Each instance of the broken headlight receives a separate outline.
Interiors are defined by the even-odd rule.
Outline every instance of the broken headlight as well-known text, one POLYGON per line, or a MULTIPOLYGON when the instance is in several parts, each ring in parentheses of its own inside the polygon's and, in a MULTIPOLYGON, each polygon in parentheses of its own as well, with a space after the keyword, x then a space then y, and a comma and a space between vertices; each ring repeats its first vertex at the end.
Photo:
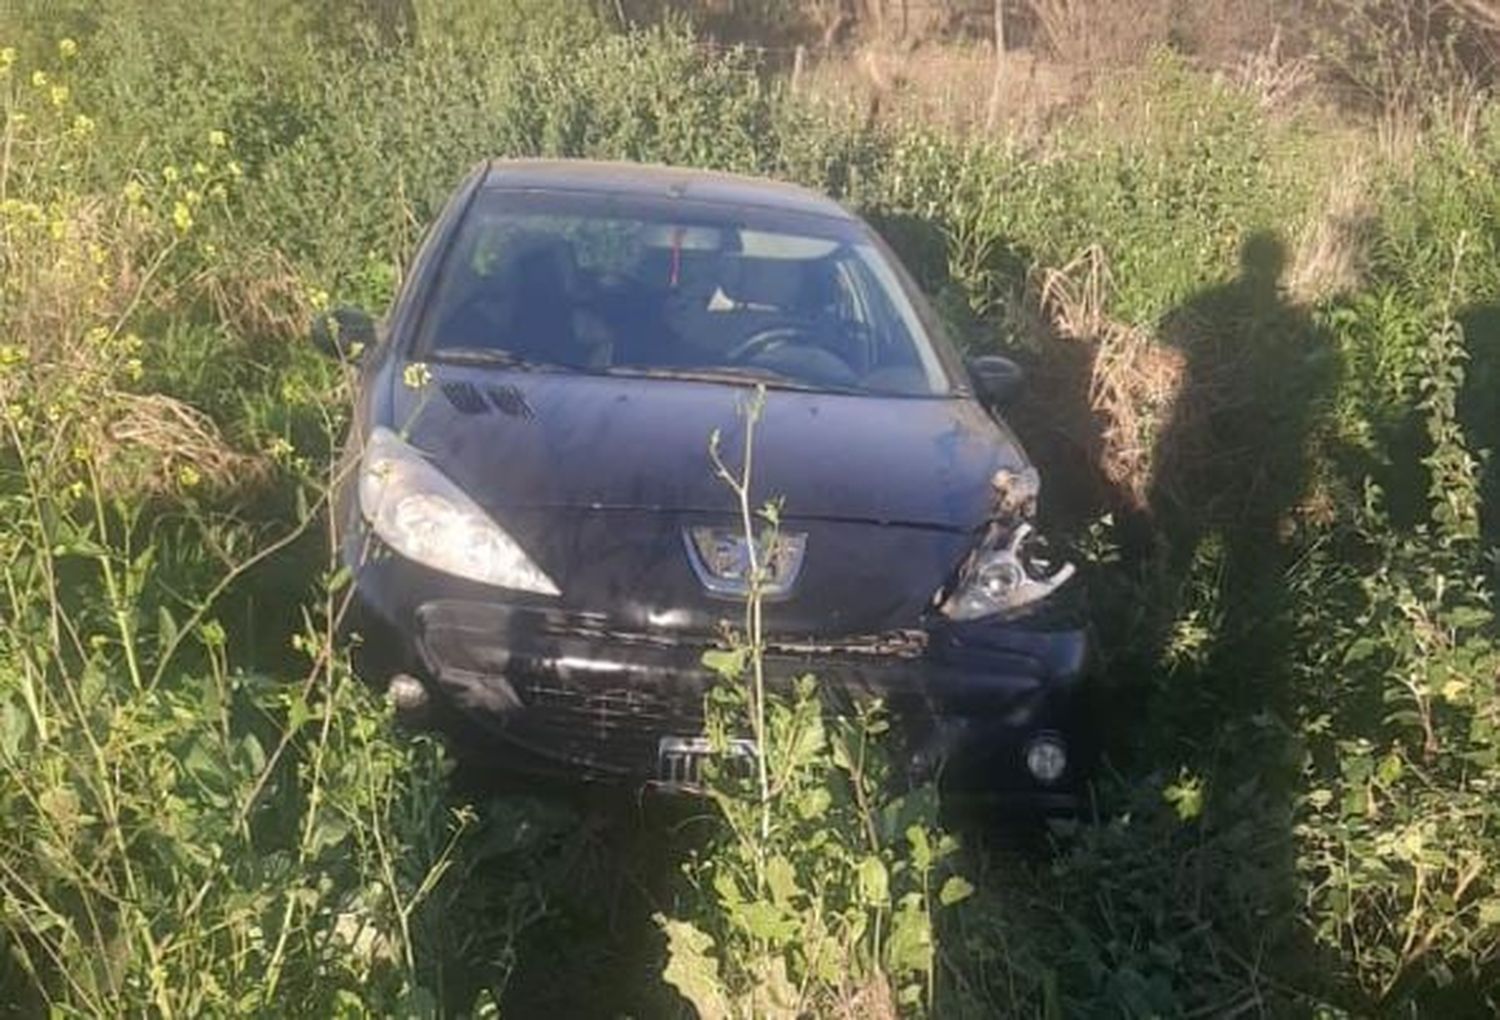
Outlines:
POLYGON ((1030 611, 1064 585, 1076 572, 1074 564, 1055 564, 1044 543, 1030 523, 1021 522, 1008 532, 997 530, 970 557, 962 569, 956 585, 941 606, 941 611, 952 620, 965 621, 989 617, 1012 618, 1030 611))
POLYGON ((558 588, 509 535, 447 477, 388 428, 376 428, 370 436, 362 458, 358 488, 361 510, 375 533, 397 553, 438 571, 495 586, 553 596, 560 594, 558 588))

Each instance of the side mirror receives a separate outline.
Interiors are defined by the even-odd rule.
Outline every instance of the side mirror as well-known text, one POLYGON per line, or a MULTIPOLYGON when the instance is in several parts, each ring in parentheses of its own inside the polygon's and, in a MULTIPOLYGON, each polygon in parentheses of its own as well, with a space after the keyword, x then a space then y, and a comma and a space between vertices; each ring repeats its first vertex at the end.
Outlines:
POLYGON ((975 393, 979 400, 987 406, 1001 409, 1015 400, 1024 385, 1025 377, 1023 369, 1014 361, 1007 357, 996 355, 988 355, 968 359, 967 365, 975 393))
POLYGON ((377 330, 375 320, 366 312, 357 308, 343 306, 316 315, 311 324, 310 334, 313 343, 322 353, 337 359, 350 362, 357 361, 377 340, 377 330))

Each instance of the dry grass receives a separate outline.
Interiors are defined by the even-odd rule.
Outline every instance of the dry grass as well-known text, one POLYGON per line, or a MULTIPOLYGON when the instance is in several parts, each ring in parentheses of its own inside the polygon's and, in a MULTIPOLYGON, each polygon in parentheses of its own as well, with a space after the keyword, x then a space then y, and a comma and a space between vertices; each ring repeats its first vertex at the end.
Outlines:
POLYGON ((165 492, 201 486, 215 491, 257 483, 265 478, 269 467, 265 459, 241 453, 231 448, 212 419, 187 403, 163 394, 117 393, 111 403, 111 415, 102 425, 95 453, 102 481, 110 491, 165 492))
POLYGON ((1106 485, 1113 502, 1138 510, 1148 509, 1155 473, 1161 460, 1182 454, 1165 448, 1183 433, 1181 428, 1165 429, 1167 421, 1179 426, 1203 408, 1183 407, 1184 401, 1202 399, 1202 390, 1185 391, 1185 355, 1143 331, 1111 319, 1106 311, 1111 288, 1109 262, 1099 246, 1092 246, 1064 267, 1037 272, 1032 289, 1048 338, 1034 379, 1035 400, 1053 419, 1052 428, 1088 458, 1091 470, 1106 485))
POLYGON ((4 342, 15 347, 32 372, 0 377, 0 398, 14 399, 22 387, 30 396, 49 402, 73 393, 86 399, 119 364, 119 345, 114 343, 121 318, 139 300, 141 272, 133 255, 141 247, 143 231, 132 218, 116 216, 99 199, 78 203, 64 214, 40 206, 12 212, 0 225, 0 321, 4 326, 4 342))
POLYGON ((1404 172, 1410 170, 1430 139, 1434 127, 1440 127, 1468 143, 1475 137, 1482 117, 1492 101, 1491 95, 1470 79, 1458 78, 1415 99, 1396 97, 1385 102, 1375 114, 1375 138, 1383 160, 1404 172))
POLYGON ((1375 213, 1368 193, 1371 170, 1367 158, 1357 152, 1336 173, 1330 174, 1322 200, 1315 206, 1322 212, 1306 225, 1298 239, 1286 280, 1288 292, 1300 303, 1309 304, 1337 294, 1350 292, 1357 288, 1365 269, 1368 249, 1373 237, 1375 213))
POLYGON ((1254 97, 1261 108, 1268 111, 1285 110, 1307 95, 1317 83, 1318 77, 1316 62, 1310 56, 1289 54, 1284 47, 1281 29, 1278 25, 1273 31, 1270 42, 1264 48, 1243 54, 1231 69, 1230 78, 1234 83, 1254 97))
MULTIPOLYGON (((988 126, 1004 134, 1029 139, 1040 137, 1062 114, 1087 102, 1106 81, 1142 68, 1154 50, 1169 47, 1200 67, 1216 69, 1268 108, 1285 109, 1316 93, 1320 69, 1301 38, 1288 41, 1279 27, 1285 13, 1277 0, 1132 0, 1018 0, 1008 8, 1008 45, 1000 72, 998 116, 988 126)), ((812 48, 798 84, 818 96, 857 102, 868 118, 966 131, 985 129, 996 69, 987 4, 961 8, 956 4, 933 23, 912 21, 905 32, 892 31, 895 21, 829 5, 828 10, 844 10, 843 20, 834 19, 854 43, 847 48, 825 45, 812 48)))
POLYGON ((1106 482, 1118 500, 1135 509, 1147 508, 1155 463, 1162 455, 1162 424, 1170 418, 1182 420, 1184 409, 1179 407, 1186 364, 1181 352, 1156 342, 1148 333, 1111 319, 1106 311, 1111 285, 1108 261, 1101 248, 1092 245, 1066 266, 1041 271, 1034 277, 1033 292, 1053 345, 1062 344, 1065 350, 1045 350, 1034 386, 1041 405, 1059 410, 1065 418, 1054 425, 1088 456, 1095 471, 1106 482))
POLYGON ((901 1015, 888 980, 883 973, 877 972, 865 984, 847 995, 846 999, 836 1004, 836 1015, 845 1020, 896 1020, 901 1015))
POLYGON ((306 289, 291 262, 281 252, 269 252, 261 262, 219 267, 200 278, 199 285, 213 306, 219 320, 240 336, 288 341, 296 341, 304 336, 313 311, 307 300, 306 289))
POLYGON ((235 451, 208 416, 173 397, 134 392, 143 367, 138 359, 144 344, 123 326, 157 288, 160 270, 175 250, 176 241, 155 235, 145 219, 116 201, 95 198, 45 210, 44 216, 14 212, 1 223, 0 345, 8 348, 5 371, 0 371, 0 406, 26 409, 37 430, 33 455, 59 469, 85 452, 110 492, 156 492, 195 486, 226 488, 259 478, 265 469, 259 460, 235 451))
POLYGON ((1173 34, 1176 0, 1137 0, 1128 4, 1117 0, 1028 0, 1028 7, 1051 54, 1062 63, 1076 67, 1119 67, 1137 64, 1152 48, 1168 41, 1173 34))
MULTIPOLYGON (((925 45, 911 49, 871 44, 847 55, 830 55, 813 63, 805 76, 805 89, 814 96, 856 100, 868 115, 893 124, 920 124, 965 133, 984 128, 994 73, 993 49, 983 45, 925 45)), ((1011 50, 1007 54, 1002 85, 999 127, 1004 133, 1028 135, 1041 131, 1061 113, 1077 104, 1087 93, 1094 76, 1086 69, 1071 68, 1031 51, 1011 50)))

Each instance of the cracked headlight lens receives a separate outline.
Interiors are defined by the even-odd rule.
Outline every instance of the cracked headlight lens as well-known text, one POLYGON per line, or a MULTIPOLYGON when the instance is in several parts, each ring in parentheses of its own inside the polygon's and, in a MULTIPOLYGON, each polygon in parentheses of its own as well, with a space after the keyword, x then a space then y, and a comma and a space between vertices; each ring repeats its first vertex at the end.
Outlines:
POLYGON ((951 619, 965 621, 988 617, 1015 618, 1034 608, 1074 576, 1076 569, 1070 562, 1054 567, 1031 524, 1022 522, 1003 540, 981 549, 972 555, 953 591, 941 606, 941 611, 951 619))
POLYGON ((466 579, 515 590, 553 596, 560 594, 556 585, 494 520, 416 450, 383 426, 372 431, 361 460, 358 492, 361 511, 375 533, 398 554, 438 571, 466 579))

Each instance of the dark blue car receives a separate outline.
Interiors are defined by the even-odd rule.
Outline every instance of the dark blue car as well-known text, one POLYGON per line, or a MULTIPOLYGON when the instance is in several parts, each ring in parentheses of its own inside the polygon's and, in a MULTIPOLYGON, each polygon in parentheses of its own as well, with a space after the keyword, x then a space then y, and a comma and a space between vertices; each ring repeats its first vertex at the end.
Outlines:
POLYGON ((1089 653, 1072 567, 1051 561, 1033 527, 1038 475, 999 412, 1020 378, 1005 358, 961 359, 946 340, 924 297, 873 229, 829 199, 786 184, 692 170, 572 161, 498 161, 475 169, 432 227, 381 330, 359 312, 341 311, 322 340, 359 350, 359 398, 339 507, 345 560, 354 577, 360 671, 409 710, 422 709, 486 734, 484 749, 518 767, 639 782, 680 780, 700 742, 705 651, 719 640, 721 620, 739 618, 748 558, 733 494, 713 473, 706 451, 716 429, 733 451, 747 394, 762 385, 767 395, 755 438, 753 484, 758 499, 780 498, 785 508, 766 583, 765 623, 772 676, 815 673, 831 707, 876 694, 893 710, 914 772, 940 768, 951 781, 1048 797, 1070 789, 1082 761, 1076 731, 1089 653))

